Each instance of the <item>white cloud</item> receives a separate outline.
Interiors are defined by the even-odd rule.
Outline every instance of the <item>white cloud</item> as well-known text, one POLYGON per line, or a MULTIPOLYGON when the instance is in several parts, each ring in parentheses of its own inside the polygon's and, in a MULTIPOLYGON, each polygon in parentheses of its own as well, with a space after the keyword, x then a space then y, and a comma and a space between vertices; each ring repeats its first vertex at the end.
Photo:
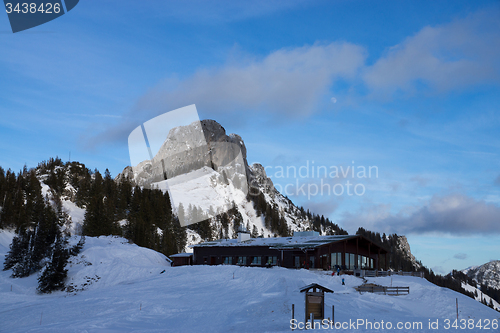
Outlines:
POLYGON ((461 260, 465 260, 467 258, 467 254, 463 253, 458 253, 454 255, 453 258, 461 260))
POLYGON ((356 225, 375 231, 390 233, 409 234, 439 233, 456 235, 485 234, 500 234, 500 208, 496 205, 458 194, 440 197, 435 196, 422 206, 404 210, 396 214, 390 213, 390 205, 382 205, 370 207, 355 214, 350 213, 344 214, 340 224, 346 227, 356 225))
POLYGON ((246 112, 265 114, 269 116, 281 116, 285 119, 307 116, 317 111, 321 99, 328 91, 334 81, 338 79, 356 79, 365 61, 365 51, 362 47, 348 43, 316 44, 309 46, 280 49, 259 60, 240 59, 231 61, 219 68, 199 70, 191 76, 181 80, 169 78, 141 97, 131 111, 124 116, 121 123, 87 140, 89 148, 111 141, 123 141, 137 125, 162 113, 195 103, 201 115, 207 115, 215 119, 224 119, 224 125, 233 122, 240 122, 241 118, 248 119, 246 112))
POLYGON ((374 65, 366 68, 363 77, 373 96, 385 98, 389 98, 399 94, 410 94, 420 91, 444 92, 485 83, 500 83, 500 27, 499 12, 494 10, 489 12, 479 12, 451 23, 433 27, 429 26, 425 27, 415 35, 406 39, 401 43, 389 49, 386 55, 377 60, 374 65))
POLYGON ((122 123, 89 140, 91 146, 117 140, 124 140, 133 127, 130 123, 140 123, 168 111, 195 103, 203 116, 224 120, 225 124, 242 122, 242 118, 247 119, 246 112, 285 119, 308 116, 320 111, 320 104, 328 100, 341 106, 363 98, 365 89, 358 90, 363 82, 368 89, 369 97, 384 99, 424 92, 441 93, 488 83, 500 84, 500 28, 499 11, 493 10, 489 12, 479 12, 447 24, 423 27, 416 35, 407 38, 399 44, 391 48, 371 66, 365 65, 366 51, 362 46, 346 42, 320 43, 294 48, 285 48, 275 51, 260 59, 233 59, 222 66, 213 68, 201 68, 188 77, 177 79, 171 75, 140 98, 133 109, 126 115, 122 123), (345 80, 350 87, 348 96, 327 97, 334 83, 340 79, 345 80))
POLYGON ((349 43, 332 43, 327 45, 318 44, 290 49, 282 49, 274 52, 262 59, 249 62, 231 63, 221 68, 200 70, 185 80, 170 85, 170 89, 157 88, 142 97, 136 107, 136 111, 174 109, 183 105, 196 104, 199 109, 212 114, 250 110, 254 111, 263 110, 288 116, 309 115, 316 111, 320 98, 327 92, 333 81, 339 78, 354 78, 363 64, 365 57, 363 48, 349 43))

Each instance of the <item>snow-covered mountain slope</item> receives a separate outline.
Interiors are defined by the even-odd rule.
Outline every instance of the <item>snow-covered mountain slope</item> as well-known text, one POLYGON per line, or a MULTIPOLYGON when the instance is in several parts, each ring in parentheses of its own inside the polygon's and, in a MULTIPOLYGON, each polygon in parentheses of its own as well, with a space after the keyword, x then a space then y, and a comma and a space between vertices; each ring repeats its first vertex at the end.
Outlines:
POLYGON ((323 271, 293 270, 276 267, 271 269, 233 266, 192 266, 170 267, 163 256, 153 251, 125 243, 123 239, 107 237, 88 238, 81 255, 69 266, 69 276, 80 285, 90 280, 91 284, 79 292, 57 292, 47 295, 36 295, 36 275, 21 279, 11 279, 8 272, 0 272, 0 314, 1 330, 7 332, 253 332, 290 332, 291 306, 295 303, 295 318, 303 322, 304 304, 304 294, 299 292, 300 288, 311 283, 317 283, 333 290, 334 294, 326 293, 325 300, 327 317, 335 305, 335 320, 351 327, 345 331, 367 332, 371 330, 362 325, 354 329, 348 323, 360 319, 373 323, 389 322, 395 327, 398 322, 407 323, 421 322, 423 330, 402 329, 397 332, 435 332, 444 331, 445 319, 456 319, 455 298, 459 300, 459 319, 486 321, 500 320, 499 313, 461 294, 434 285, 421 278, 397 276, 367 279, 379 285, 410 286, 410 294, 405 296, 390 296, 356 292, 353 288, 363 283, 362 279, 351 276, 333 276, 323 271), (429 320, 439 322, 439 330, 428 329, 429 320), (100 277, 96 282, 91 279, 96 276, 100 277), (346 285, 340 284, 343 277, 346 285))
MULTIPOLYGON (((165 191, 169 189, 174 209, 178 214, 179 202, 187 202, 201 209, 207 217, 213 217, 219 211, 226 211, 234 205, 242 219, 241 223, 251 231, 255 229, 259 235, 272 237, 278 233, 266 224, 264 215, 257 212, 254 204, 247 194, 255 195, 261 192, 267 206, 277 211, 277 217, 285 222, 289 232, 313 229, 313 224, 310 218, 287 198, 275 189, 263 166, 259 164, 248 165, 244 140, 239 135, 233 134, 227 135, 225 129, 214 120, 204 120, 187 126, 182 126, 171 130, 162 146, 153 159, 142 162, 133 168, 127 167, 115 179, 125 177, 139 185, 159 188, 165 191), (172 177, 167 180, 158 180, 164 168, 173 172, 172 177), (235 160, 239 163, 227 163, 235 160)), ((210 224, 218 236, 222 227, 213 219, 210 224)), ((329 227, 321 226, 322 233, 336 233, 329 227)), ((230 230, 224 237, 236 238, 235 230, 230 230)), ((188 237, 187 251, 191 251, 190 247, 193 237, 188 237)), ((183 204, 183 211, 188 209, 187 205, 183 204)), ((235 220, 235 216, 229 218, 235 220)))
POLYGON ((3 263, 3 260, 5 256, 8 252, 13 239, 16 233, 12 230, 6 230, 0 229, 0 259, 3 263))
POLYGON ((494 260, 480 266, 471 267, 466 269, 462 271, 464 273, 468 276, 474 279, 477 283, 486 285, 491 288, 500 289, 500 260, 494 260))
MULTIPOLYGON (((68 223, 64 227, 64 232, 69 235, 81 235, 84 219, 85 213, 85 209, 79 207, 75 204, 74 200, 74 195, 76 191, 70 184, 66 184, 65 191, 66 195, 64 195, 60 198, 64 212, 68 215, 68 223)), ((52 198, 52 196, 50 187, 43 182, 47 175, 40 175, 39 178, 42 188, 42 193, 44 197, 52 198)), ((51 200, 52 204, 55 206, 54 200, 51 200)))
POLYGON ((462 287, 467 291, 474 293, 476 301, 481 302, 485 301, 487 305, 488 304, 490 304, 491 301, 495 310, 500 311, 500 304, 489 296, 485 294, 479 289, 466 283, 462 282, 462 287))

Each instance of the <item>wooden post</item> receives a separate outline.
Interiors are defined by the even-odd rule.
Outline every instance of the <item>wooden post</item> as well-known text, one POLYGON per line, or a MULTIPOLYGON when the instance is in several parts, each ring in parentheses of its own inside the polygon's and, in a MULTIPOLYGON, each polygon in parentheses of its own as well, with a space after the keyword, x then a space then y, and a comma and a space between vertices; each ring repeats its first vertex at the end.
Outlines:
POLYGON ((359 259, 359 246, 358 244, 359 238, 356 238, 356 253, 355 264, 359 270, 360 268, 361 270, 361 265, 359 265, 360 260, 359 259))
MULTIPOLYGON (((292 304, 292 322, 294 319, 294 304, 292 304)), ((294 330, 292 326, 292 332, 294 330)))
POLYGON ((376 270, 379 271, 380 271, 380 247, 378 250, 377 259, 377 263, 376 267, 377 265, 376 270))
POLYGON ((347 241, 344 240, 343 245, 342 261, 341 259, 343 267, 344 266, 347 266, 347 263, 345 262, 346 252, 346 247, 347 241))
POLYGON ((310 320, 312 329, 314 329, 314 315, 311 311, 310 316, 310 320))
POLYGON ((334 305, 332 305, 332 320, 333 326, 335 324, 334 315, 334 305))
POLYGON ((456 305, 457 319, 457 323, 458 321, 459 316, 458 303, 458 298, 456 298, 456 305))
POLYGON ((368 267, 370 267, 371 251, 371 247, 372 243, 370 242, 368 245, 368 267))
POLYGON ((331 244, 330 242, 328 249, 328 256, 327 263, 328 261, 328 266, 333 270, 331 259, 331 244))
POLYGON ((307 296, 308 292, 306 290, 305 295, 305 319, 304 324, 306 324, 308 320, 308 307, 307 296))

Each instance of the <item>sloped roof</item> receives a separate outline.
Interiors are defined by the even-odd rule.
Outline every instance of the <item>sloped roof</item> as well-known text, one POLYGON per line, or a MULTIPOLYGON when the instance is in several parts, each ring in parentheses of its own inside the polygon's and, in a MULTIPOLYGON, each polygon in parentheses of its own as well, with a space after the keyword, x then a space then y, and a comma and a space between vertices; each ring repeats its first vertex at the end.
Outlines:
POLYGON ((320 289, 324 292, 329 292, 334 293, 334 291, 330 290, 330 289, 320 285, 316 283, 311 283, 313 284, 310 284, 301 288, 300 291, 301 292, 306 292, 310 290, 311 289, 315 288, 320 289))
POLYGON ((191 247, 225 247, 254 246, 264 246, 269 247, 272 249, 311 249, 319 246, 344 240, 346 239, 358 237, 357 235, 334 235, 330 236, 306 236, 286 237, 264 238, 252 238, 248 240, 240 242, 234 239, 225 239, 201 243, 195 245, 191 245, 191 247))
POLYGON ((193 256, 193 253, 176 253, 178 254, 174 254, 169 256, 170 258, 183 257, 189 257, 193 256))

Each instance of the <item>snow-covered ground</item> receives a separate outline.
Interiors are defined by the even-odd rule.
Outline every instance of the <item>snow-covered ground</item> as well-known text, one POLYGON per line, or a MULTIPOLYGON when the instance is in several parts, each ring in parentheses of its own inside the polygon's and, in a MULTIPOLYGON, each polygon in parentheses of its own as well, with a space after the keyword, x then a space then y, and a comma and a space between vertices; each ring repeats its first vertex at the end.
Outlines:
POLYGON ((487 295, 485 294, 479 289, 466 283, 461 283, 462 287, 466 290, 477 294, 477 298, 476 296, 475 299, 480 302, 483 300, 486 300, 487 304, 490 304, 490 301, 492 301, 493 305, 496 310, 500 311, 500 304, 496 301, 487 295))
MULTIPOLYGON (((445 319, 453 320, 456 316, 455 301, 459 301, 460 319, 489 320, 500 319, 499 313, 463 295, 434 285, 421 278, 397 276, 367 279, 381 285, 410 286, 410 294, 406 296, 390 296, 355 292, 354 287, 364 283, 360 278, 345 276, 346 286, 341 285, 342 276, 332 276, 323 271, 293 270, 277 267, 270 269, 263 268, 228 266, 195 266, 171 267, 164 256, 156 252, 127 243, 125 239, 108 237, 92 238, 88 237, 83 252, 70 263, 68 281, 83 292, 59 292, 47 295, 36 295, 36 275, 22 279, 12 279, 9 272, 0 272, 0 331, 5 332, 256 332, 290 332, 291 304, 295 304, 296 318, 302 322, 304 314, 304 294, 299 292, 299 288, 314 282, 334 290, 335 294, 325 294, 326 314, 331 314, 331 306, 335 304, 335 320, 339 322, 362 319, 373 323, 390 322, 395 326, 400 322, 422 322, 423 330, 403 329, 397 332, 444 332, 445 319), (429 321, 439 320, 439 330, 428 329, 429 321)), ((0 233, 0 256, 8 250, 6 242, 11 235, 0 233)), ((346 331, 363 332, 370 331, 364 326, 353 330, 351 326, 346 331)), ((481 331, 473 329, 467 332, 481 331)))

